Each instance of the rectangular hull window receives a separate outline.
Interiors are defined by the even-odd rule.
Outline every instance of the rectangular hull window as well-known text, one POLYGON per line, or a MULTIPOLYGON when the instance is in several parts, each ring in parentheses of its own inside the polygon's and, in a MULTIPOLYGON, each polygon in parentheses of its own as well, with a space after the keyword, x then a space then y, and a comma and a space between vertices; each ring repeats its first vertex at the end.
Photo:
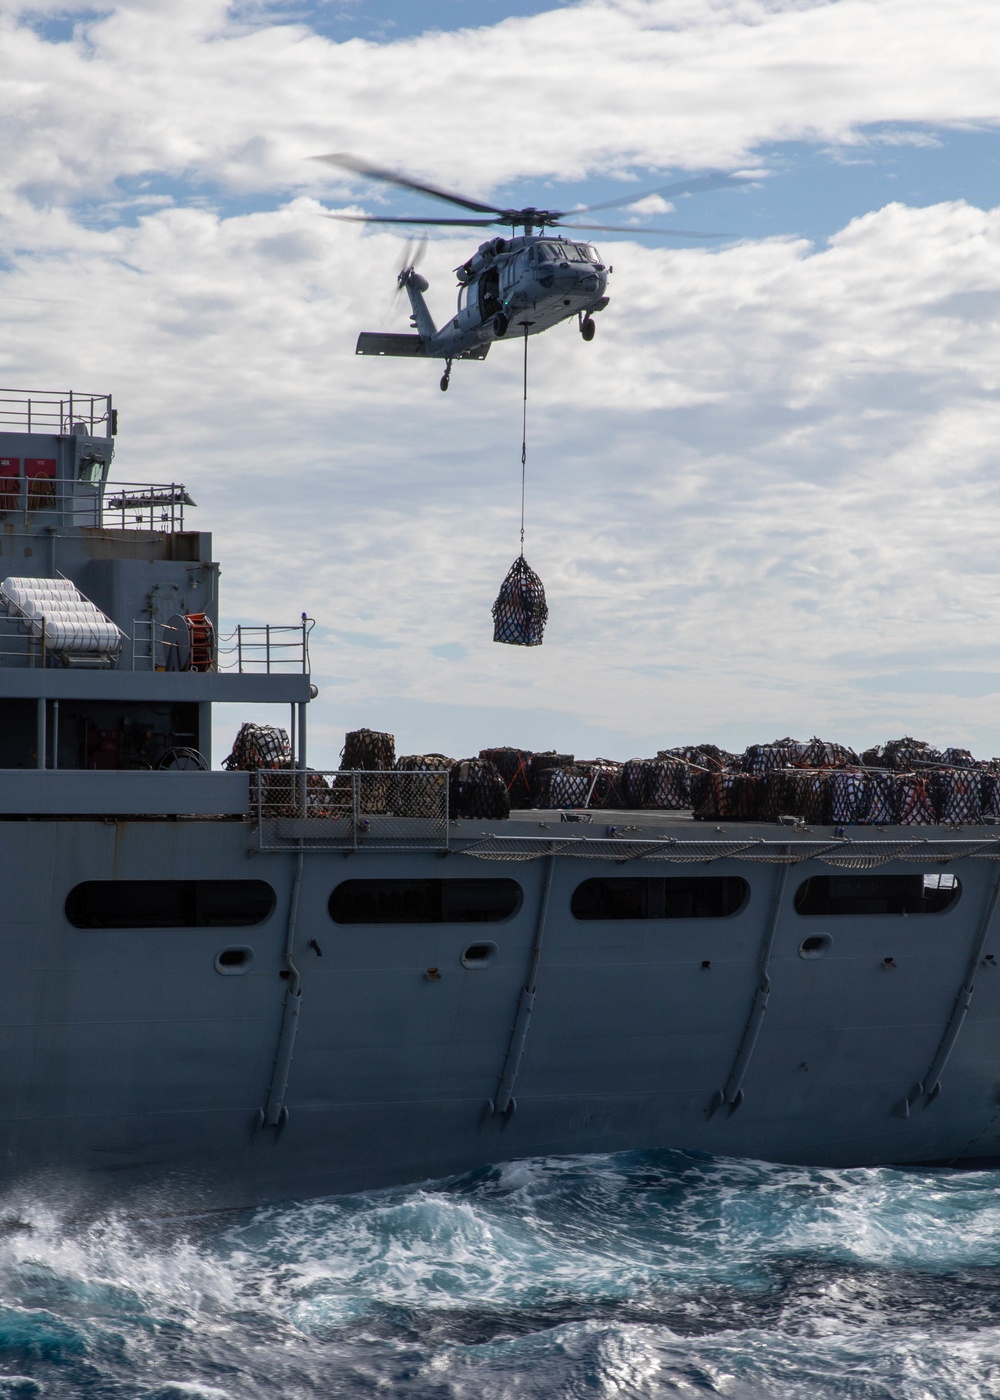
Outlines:
POLYGON ((258 880, 130 880, 86 882, 75 887, 66 898, 65 911, 68 921, 77 928, 162 928, 241 927, 258 924, 268 918, 275 906, 275 893, 268 883, 258 880))
POLYGON ((613 877, 588 879, 576 888, 571 901, 571 912, 578 920, 619 920, 725 918, 736 914, 744 905, 749 895, 749 886, 742 877, 613 877))
POLYGON ((330 897, 329 912, 334 922, 345 924, 398 924, 495 923, 511 918, 521 906, 522 890, 515 881, 507 879, 387 879, 383 880, 348 880, 337 886, 330 897))
POLYGON ((806 917, 932 914, 944 912, 957 901, 962 886, 954 875, 919 874, 820 876, 808 878, 797 890, 794 905, 796 912, 806 917))

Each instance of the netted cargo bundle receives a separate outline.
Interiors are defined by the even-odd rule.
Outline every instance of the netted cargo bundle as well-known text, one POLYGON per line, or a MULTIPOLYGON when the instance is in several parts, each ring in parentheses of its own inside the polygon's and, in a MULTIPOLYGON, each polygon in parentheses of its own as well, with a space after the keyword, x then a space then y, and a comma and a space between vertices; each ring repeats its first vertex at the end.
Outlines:
POLYGON ((941 759, 941 764, 945 767, 969 769, 976 768, 980 766, 973 756, 970 751, 961 748, 949 747, 942 752, 941 759))
POLYGON ((504 780, 510 797, 510 801, 512 809, 529 809, 532 805, 532 792, 529 765, 533 756, 532 751, 524 751, 510 747, 485 748, 478 753, 480 759, 494 764, 504 780))
POLYGON ((965 767, 940 770, 934 777, 934 792, 939 820, 943 825, 962 825, 978 823, 982 820, 982 775, 976 770, 965 767))
POLYGON ((884 768, 900 772, 912 771, 918 767, 927 767, 941 762, 941 753, 928 743, 907 736, 864 751, 860 759, 866 767, 884 768))
POLYGON ((588 805, 592 808, 616 808, 622 806, 621 782, 622 764, 614 761, 599 758, 592 761, 581 761, 580 765, 587 770, 591 777, 592 787, 588 805))
POLYGON ((588 805, 594 774, 582 764, 564 768, 546 767, 537 776, 535 796, 535 806, 540 809, 576 808, 588 805))
POLYGON ((449 781, 449 774, 456 760, 440 754, 405 755, 397 759, 395 766, 398 775, 389 780, 388 807, 393 815, 405 817, 438 818, 444 813, 444 793, 449 781))
POLYGON ((395 767, 395 742, 393 734, 363 728, 346 733, 344 746, 341 753, 340 769, 385 772, 395 767))
POLYGON ((759 814, 762 820, 775 821, 782 816, 793 816, 812 825, 828 821, 829 790, 828 785, 829 774, 822 770, 806 770, 799 768, 785 768, 773 771, 758 781, 760 786, 759 814))
POLYGON ((806 746, 802 761, 802 766, 813 769, 838 769, 857 765, 860 759, 853 749, 841 744, 822 740, 814 736, 806 746))
POLYGON ((619 784, 622 804, 626 809, 640 809, 644 807, 647 781, 646 771, 648 760, 635 758, 629 760, 622 765, 619 784))
POLYGON ((699 771, 681 759, 655 759, 645 765, 645 786, 643 806, 649 809, 662 810, 677 810, 692 806, 692 777, 696 777, 699 771))
POLYGON ((501 585, 499 594, 491 609, 494 622, 494 642, 528 647, 541 645, 548 612, 543 585, 539 577, 528 565, 522 553, 514 562, 501 585))
POLYGON ((450 816, 474 819, 506 819, 510 812, 510 800, 504 780, 494 765, 477 758, 458 761, 450 771, 450 816))
POLYGON ((740 757, 711 744, 679 746, 658 751, 657 758, 661 759, 678 758, 711 771, 721 771, 738 768, 740 757))
POLYGON ((869 771, 867 775, 867 806, 861 819, 864 824, 879 826, 888 826, 895 824, 897 812, 897 786, 895 774, 885 771, 869 771))
POLYGON ((981 776, 981 817, 985 820, 1000 820, 1000 775, 995 771, 986 771, 981 776))
POLYGON ((278 768, 262 772, 260 780, 261 815, 265 817, 326 816, 348 815, 350 810, 349 792, 345 803, 341 795, 335 794, 323 774, 310 770, 292 769, 286 761, 278 768))
POLYGON ((800 741, 785 738, 771 743, 750 745, 739 760, 740 771, 759 777, 764 777, 773 771, 799 765, 803 761, 808 745, 800 741))
POLYGON ((574 766, 575 758, 573 754, 561 754, 554 751, 534 752, 528 761, 527 770, 528 781, 531 793, 531 806, 538 806, 540 775, 549 768, 570 768, 574 766))
POLYGON ((233 744, 233 749, 221 766, 228 771, 252 771, 277 768, 290 761, 290 746, 287 732, 282 728, 260 725, 248 722, 241 725, 233 744))
POLYGON ((694 812, 695 817, 701 819, 720 819, 747 820, 756 817, 762 784, 760 779, 752 775, 726 771, 709 774, 705 782, 694 812))
POLYGON ((388 809, 389 783, 388 771, 395 767, 395 747, 394 734, 363 729, 347 732, 341 756, 341 770, 374 773, 380 776, 362 780, 359 785, 359 811, 370 814, 385 813, 388 809))
POLYGON ((937 815, 934 798, 932 775, 920 773, 901 773, 896 775, 896 820, 899 825, 933 825, 937 823, 937 815))
POLYGON ((863 824, 867 819, 869 800, 869 781, 872 776, 863 770, 844 767, 830 771, 828 781, 829 807, 829 821, 836 825, 863 824))

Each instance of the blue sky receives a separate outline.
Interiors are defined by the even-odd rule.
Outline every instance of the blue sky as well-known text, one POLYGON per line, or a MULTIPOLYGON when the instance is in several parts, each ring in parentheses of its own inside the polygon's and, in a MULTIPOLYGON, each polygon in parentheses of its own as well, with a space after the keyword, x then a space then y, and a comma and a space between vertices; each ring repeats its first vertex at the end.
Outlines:
MULTIPOLYGON (((593 0, 570 4, 459 0, 288 3, 138 0, 70 10, 44 0, 0 0, 0 38, 9 57, 0 84, 0 300, 5 316, 0 381, 112 389, 123 413, 117 465, 127 479, 185 479, 223 559, 223 603, 230 621, 317 617, 313 760, 336 762, 344 729, 366 723, 396 730, 401 749, 465 753, 504 742, 621 756, 703 738, 735 747, 787 733, 868 744, 901 732, 1000 753, 996 534, 1000 367, 1000 98, 995 77, 1000 11, 980 0, 790 0, 593 0), (338 148, 503 203, 588 204, 712 169, 754 174, 746 186, 680 199, 655 221, 733 234, 712 245, 631 235, 596 238, 616 273, 592 346, 564 326, 532 342, 527 554, 547 586, 551 616, 544 646, 530 653, 492 644, 489 605, 517 547, 520 405, 518 356, 499 345, 485 365, 458 366, 450 394, 438 394, 434 366, 356 360, 358 330, 405 328, 405 311, 388 309, 403 238, 323 221, 324 209, 440 213, 440 206, 339 177, 307 157, 338 148)), ((476 231, 432 238, 424 266, 438 316, 453 304, 453 269, 476 243, 476 231)))

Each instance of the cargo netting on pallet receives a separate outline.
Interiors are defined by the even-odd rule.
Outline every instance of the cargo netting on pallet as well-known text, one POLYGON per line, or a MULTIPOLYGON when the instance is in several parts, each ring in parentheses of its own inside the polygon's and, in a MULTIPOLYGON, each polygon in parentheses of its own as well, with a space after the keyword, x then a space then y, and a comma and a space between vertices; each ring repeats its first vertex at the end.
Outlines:
POLYGON ((367 772, 381 774, 380 779, 367 782, 363 788, 365 810, 372 813, 385 813, 388 809, 390 781, 389 772, 395 768, 395 739, 393 734, 364 728, 347 732, 341 755, 341 770, 347 772, 367 772))
POLYGON ((241 725, 234 741, 232 750, 221 766, 228 771, 253 771, 280 767, 290 761, 290 746, 287 732, 283 728, 261 725, 247 722, 241 725))
POLYGON ((522 553, 513 563, 504 580, 492 609, 494 621, 494 642, 530 647, 541 645, 548 612, 543 585, 539 577, 529 566, 522 553))
MULTIPOLYGON (((1000 758, 980 762, 966 749, 954 746, 943 750, 908 736, 858 753, 848 746, 815 737, 807 741, 786 738, 750 746, 739 756, 708 743, 660 749, 654 759, 582 759, 555 750, 540 752, 508 746, 483 749, 477 758, 457 761, 439 753, 402 757, 394 767, 428 774, 429 785, 419 800, 408 787, 411 814, 437 809, 433 791, 447 781, 452 817, 503 820, 512 809, 563 810, 690 811, 695 819, 794 823, 809 826, 959 826, 1000 821, 1000 758)), ((333 776, 326 793, 314 784, 310 805, 337 807, 339 786, 346 783, 349 797, 370 814, 398 813, 403 805, 385 765, 394 755, 394 736, 363 728, 346 735, 341 776, 333 776), (371 773, 362 790, 350 788, 357 771, 371 773)), ((279 768, 288 764, 285 731, 244 725, 226 765, 279 768)))
POLYGON ((394 815, 413 817, 434 817, 440 811, 443 791, 448 787, 450 771, 456 761, 440 754, 400 756, 394 767, 400 776, 389 779, 388 808, 394 815), (414 773, 427 775, 422 781, 413 779, 414 773))
POLYGON ((531 782, 529 768, 530 761, 533 756, 531 751, 508 747, 500 747, 480 750, 479 758, 494 765, 503 779, 509 795, 511 807, 515 809, 531 808, 531 782))
POLYGON ((502 776, 493 764, 478 758, 471 758, 455 763, 450 772, 450 804, 452 816, 470 819, 506 819, 510 813, 510 798, 502 776))

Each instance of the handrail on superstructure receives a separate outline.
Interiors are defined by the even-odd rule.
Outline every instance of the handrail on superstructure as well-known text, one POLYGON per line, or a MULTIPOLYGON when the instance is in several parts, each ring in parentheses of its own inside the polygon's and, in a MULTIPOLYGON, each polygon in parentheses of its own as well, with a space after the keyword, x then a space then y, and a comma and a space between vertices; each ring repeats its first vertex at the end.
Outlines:
POLYGON ((117 429, 111 394, 80 393, 75 391, 21 390, 0 387, 0 431, 56 434, 67 435, 81 430, 88 436, 112 436, 117 429))

